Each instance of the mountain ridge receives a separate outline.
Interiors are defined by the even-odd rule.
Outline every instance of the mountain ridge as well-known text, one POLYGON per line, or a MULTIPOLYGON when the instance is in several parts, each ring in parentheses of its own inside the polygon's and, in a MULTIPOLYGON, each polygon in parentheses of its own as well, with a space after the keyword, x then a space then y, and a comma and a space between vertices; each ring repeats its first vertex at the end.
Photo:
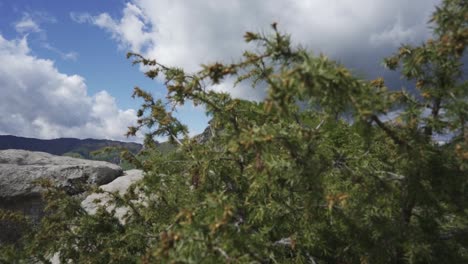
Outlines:
MULTIPOLYGON (((135 142, 126 142, 104 139, 97 139, 89 138, 85 139, 71 138, 43 139, 32 138, 9 135, 0 135, 0 150, 9 149, 20 149, 32 151, 39 151, 49 153, 55 155, 64 155, 84 158, 87 159, 94 159, 92 152, 106 147, 122 147, 127 149, 136 155, 143 147, 143 145, 135 142)), ((115 163, 121 162, 114 154, 113 157, 111 157, 101 159, 115 163)))

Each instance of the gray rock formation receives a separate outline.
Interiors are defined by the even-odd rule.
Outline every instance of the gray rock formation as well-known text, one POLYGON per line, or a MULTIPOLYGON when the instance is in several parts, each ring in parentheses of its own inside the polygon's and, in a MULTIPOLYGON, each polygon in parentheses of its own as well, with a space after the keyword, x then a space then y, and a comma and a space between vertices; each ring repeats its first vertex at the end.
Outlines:
POLYGON ((41 192, 40 187, 34 184, 34 181, 41 178, 45 178, 53 180, 58 186, 63 187, 71 194, 75 194, 81 191, 74 187, 79 183, 86 184, 95 184, 99 185, 106 184, 122 174, 122 169, 118 166, 110 163, 99 161, 94 161, 53 155, 42 152, 33 152, 22 150, 2 150, 0 153, 0 198, 37 195, 41 192))
POLYGON ((210 123, 209 126, 205 128, 205 129, 202 133, 195 136, 194 135, 194 139, 200 144, 203 144, 209 141, 215 135, 215 131, 211 125, 210 123))
MULTIPOLYGON (((56 156, 46 153, 21 150, 0 150, 0 209, 19 211, 31 217, 33 221, 37 222, 42 216, 43 206, 41 198, 42 189, 34 181, 43 178, 52 180, 58 186, 62 188, 71 195, 78 194, 84 191, 84 186, 91 184, 102 185, 110 182, 124 173, 119 166, 107 162, 95 161, 66 157, 56 156)), ((13 232, 14 228, 9 224, 0 222, 0 244, 4 241, 15 241, 15 236, 18 236, 17 231, 13 232), (12 235, 7 231, 12 230, 12 235)))
MULTIPOLYGON (((121 207, 115 208, 115 205, 110 203, 111 199, 110 194, 102 193, 93 193, 88 196, 83 200, 81 204, 84 209, 90 214, 94 214, 99 206, 107 206, 107 210, 111 210, 115 209, 116 215, 123 224, 123 216, 128 212, 129 208, 125 207, 121 207)), ((131 185, 139 181, 143 178, 143 172, 140 170, 133 169, 135 170, 124 171, 124 175, 105 185, 100 186, 101 189, 106 192, 117 192, 122 195, 126 192, 131 185)))
MULTIPOLYGON (((119 218, 120 222, 124 224, 125 222, 123 219, 124 215, 128 212, 129 208, 125 207, 121 207, 115 208, 115 205, 111 203, 111 198, 109 194, 103 193, 93 193, 89 195, 82 201, 81 206, 90 214, 95 214, 98 208, 105 205, 108 211, 115 209, 115 215, 119 218)), ((126 192, 131 185, 143 179, 143 171, 134 169, 132 170, 124 171, 124 174, 111 182, 107 184, 99 186, 104 192, 117 192, 122 195, 126 192)), ((59 254, 55 253, 49 260, 52 264, 60 264, 59 254)))

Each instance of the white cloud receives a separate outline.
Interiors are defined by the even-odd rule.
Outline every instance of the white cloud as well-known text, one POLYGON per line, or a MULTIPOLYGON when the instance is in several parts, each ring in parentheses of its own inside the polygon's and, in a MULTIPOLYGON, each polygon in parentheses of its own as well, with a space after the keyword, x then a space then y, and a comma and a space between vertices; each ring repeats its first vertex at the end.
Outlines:
POLYGON ((73 51, 71 52, 65 53, 61 53, 63 59, 65 60, 69 60, 76 61, 78 57, 78 53, 73 51))
POLYGON ((151 37, 147 30, 146 25, 148 22, 142 10, 137 6, 130 3, 127 3, 123 11, 123 17, 119 20, 115 20, 106 13, 103 13, 97 16, 92 16, 87 13, 83 13, 79 14, 75 13, 70 14, 71 19, 78 23, 90 23, 102 28, 111 33, 113 39, 119 42, 121 48, 129 48, 133 51, 137 52, 141 52, 145 45, 151 42, 151 37))
POLYGON ((71 12, 70 15, 70 17, 74 22, 82 24, 83 23, 92 23, 93 19, 93 17, 88 13, 79 13, 71 12))
POLYGON ((16 22, 14 26, 16 31, 19 33, 23 34, 24 33, 36 32, 40 32, 41 30, 39 26, 29 15, 25 14, 20 21, 16 22))
POLYGON ((31 33, 39 33, 39 41, 42 47, 51 51, 59 55, 61 59, 65 60, 76 61, 78 57, 78 53, 73 51, 69 52, 64 52, 56 47, 52 46, 47 40, 47 36, 46 31, 41 28, 39 24, 46 23, 55 23, 57 22, 55 18, 43 12, 33 12, 31 13, 25 12, 20 20, 14 24, 15 29, 19 34, 23 35, 27 35, 31 33))
MULTIPOLYGON (((71 18, 78 22, 94 24, 108 31, 121 47, 140 53, 148 57, 156 58, 160 63, 181 67, 189 71, 198 71, 200 64, 218 61, 230 61, 239 58, 246 46, 242 37, 246 31, 270 32, 269 25, 273 22, 278 22, 280 30, 291 34, 294 43, 303 45, 313 50, 316 54, 322 52, 351 66, 368 67, 360 71, 375 72, 383 56, 390 55, 394 50, 396 44, 407 41, 416 42, 429 35, 429 31, 426 23, 439 0, 397 0, 393 1, 379 0, 293 0, 289 1, 275 0, 265 1, 235 0, 222 2, 210 0, 189 1, 179 0, 131 0, 124 7, 120 18, 113 18, 107 13, 93 15, 87 14, 72 14, 71 18)), ((235 90, 234 95, 249 98, 255 98, 264 93, 240 87, 235 90)))
POLYGON ((418 40, 421 40, 428 36, 424 29, 427 26, 424 24, 419 24, 411 26, 404 26, 400 15, 391 28, 387 29, 382 32, 372 34, 369 40, 372 45, 377 46, 392 44, 395 47, 407 43, 414 43, 418 40))
POLYGON ((34 12, 24 12, 22 18, 14 24, 15 29, 18 33, 22 34, 33 33, 43 32, 42 27, 41 29, 40 24, 45 23, 55 23, 57 22, 55 18, 47 13, 43 12, 36 11, 34 12))
MULTIPOLYGON (((87 14, 81 15, 79 22, 90 22, 109 31, 118 42, 135 51, 160 58, 163 62, 185 67, 191 70, 197 69, 200 63, 220 59, 227 60, 238 57, 244 47, 242 37, 245 31, 267 31, 271 22, 278 22, 281 30, 291 33, 295 42, 307 45, 314 50, 323 51, 331 55, 338 55, 350 49, 363 48, 372 37, 399 34, 395 31, 403 32, 396 37, 404 37, 415 30, 426 31, 428 18, 438 0, 416 0, 409 3, 405 0, 389 1, 362 0, 357 2, 353 0, 311 1, 302 0, 286 1, 275 0, 269 1, 257 1, 235 0, 221 3, 210 0, 192 1, 170 0, 134 0, 124 6, 122 18, 112 19, 106 12, 95 16, 87 14)), ((387 44, 382 41, 381 45, 387 44)))
POLYGON ((42 47, 51 51, 59 55, 63 60, 76 61, 78 58, 78 53, 73 51, 69 52, 64 52, 57 48, 53 46, 46 42, 44 42, 43 44, 42 42, 42 47))
POLYGON ((128 127, 136 122, 136 113, 133 109, 124 110, 118 109, 114 98, 104 91, 91 96, 87 94, 87 87, 83 77, 76 75, 67 75, 60 72, 51 60, 43 59, 31 56, 26 37, 15 40, 7 40, 0 34, 0 85, 1 89, 0 104, 0 133, 39 138, 73 137, 84 138, 90 137, 95 138, 103 138, 119 140, 127 140, 124 136, 128 127))

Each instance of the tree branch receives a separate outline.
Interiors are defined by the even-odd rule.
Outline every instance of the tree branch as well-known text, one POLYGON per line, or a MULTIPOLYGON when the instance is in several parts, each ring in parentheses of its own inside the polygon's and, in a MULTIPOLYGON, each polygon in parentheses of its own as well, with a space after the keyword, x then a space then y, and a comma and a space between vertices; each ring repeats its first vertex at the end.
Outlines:
POLYGON ((395 131, 391 129, 384 123, 375 115, 371 115, 371 120, 375 122, 394 142, 401 146, 405 146, 409 147, 408 143, 400 138, 396 133, 395 131))

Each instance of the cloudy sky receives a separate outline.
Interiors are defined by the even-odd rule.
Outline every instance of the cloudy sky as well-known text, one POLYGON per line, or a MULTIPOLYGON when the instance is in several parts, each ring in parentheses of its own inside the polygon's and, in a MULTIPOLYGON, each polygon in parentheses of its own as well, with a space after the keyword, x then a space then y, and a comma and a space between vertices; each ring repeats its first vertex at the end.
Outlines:
MULTIPOLYGON (((141 102, 130 97, 134 86, 139 86, 150 91, 157 97, 164 97, 164 88, 159 82, 146 79, 137 66, 133 66, 124 56, 129 51, 137 52, 160 61, 165 64, 182 67, 189 71, 197 71, 202 63, 236 60, 246 47, 242 37, 245 31, 268 32, 270 23, 278 22, 281 31, 290 33, 294 43, 304 45, 316 54, 321 52, 353 69, 356 74, 368 79, 383 75, 391 86, 403 86, 396 74, 387 71, 381 65, 382 58, 391 54, 402 43, 417 44, 430 37, 427 21, 439 0, 281 0, 232 0, 228 1, 202 0, 124 0, 107 1, 85 0, 0 0, 0 134, 4 134, 40 138, 74 137, 81 138, 101 138, 139 142, 139 138, 125 138, 126 128, 136 121, 136 110, 141 102)), ((201 109, 187 105, 180 108, 178 116, 189 125, 192 135, 201 132, 208 122, 201 109)), ((264 91, 242 88, 233 88, 226 85, 215 88, 229 91, 233 96, 257 100, 262 98, 264 91)))

